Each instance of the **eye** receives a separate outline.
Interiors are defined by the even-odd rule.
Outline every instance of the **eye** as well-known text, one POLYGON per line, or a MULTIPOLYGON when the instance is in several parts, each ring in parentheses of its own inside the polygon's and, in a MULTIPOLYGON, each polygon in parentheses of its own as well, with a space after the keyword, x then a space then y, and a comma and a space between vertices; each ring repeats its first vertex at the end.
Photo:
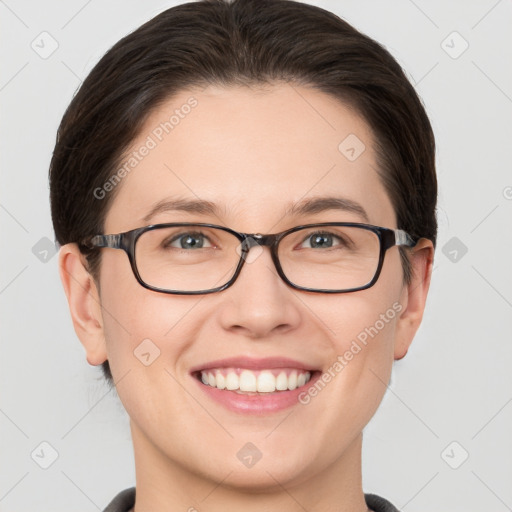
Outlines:
POLYGON ((209 240, 207 236, 202 233, 198 232, 191 232, 187 233, 182 233, 178 235, 174 235, 173 237, 163 241, 162 246, 165 248, 172 247, 170 248, 191 249, 199 249, 207 247, 213 247, 209 240))
POLYGON ((345 239, 339 236, 332 233, 326 232, 315 232, 317 233, 312 233, 307 236, 302 243, 307 244, 305 248, 330 248, 334 246, 340 245, 346 247, 348 243, 345 239))

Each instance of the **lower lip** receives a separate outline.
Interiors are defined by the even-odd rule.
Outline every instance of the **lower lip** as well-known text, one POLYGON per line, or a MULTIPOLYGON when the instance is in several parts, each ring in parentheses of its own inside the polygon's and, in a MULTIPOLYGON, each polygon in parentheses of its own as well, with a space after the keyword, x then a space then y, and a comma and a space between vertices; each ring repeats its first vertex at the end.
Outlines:
POLYGON ((210 398, 224 406, 229 410, 240 413, 253 414, 262 414, 278 412, 300 403, 299 396, 307 390, 320 376, 320 372, 314 372, 311 378, 305 385, 292 390, 269 393, 264 393, 251 395, 238 393, 234 391, 226 390, 221 390, 215 387, 204 384, 194 377, 194 379, 200 387, 210 398))

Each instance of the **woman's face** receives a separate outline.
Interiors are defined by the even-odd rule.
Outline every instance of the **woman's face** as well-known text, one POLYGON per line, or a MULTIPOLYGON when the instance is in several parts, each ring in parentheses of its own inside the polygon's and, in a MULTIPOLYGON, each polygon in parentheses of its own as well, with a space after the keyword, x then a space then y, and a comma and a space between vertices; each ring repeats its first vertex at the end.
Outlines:
MULTIPOLYGON (((192 296, 168 295, 147 290, 136 281, 124 251, 103 248, 99 279, 100 289, 102 343, 121 399, 130 417, 136 457, 140 464, 156 468, 177 467, 209 479, 246 487, 292 485, 321 472, 358 452, 361 432, 379 405, 389 379, 393 359, 403 356, 411 339, 405 339, 399 326, 408 301, 398 248, 388 250, 378 283, 366 290, 344 294, 325 294, 294 290, 278 277, 268 249, 252 249, 253 258, 246 262, 235 284, 220 293, 192 296), (298 390, 246 395, 228 390, 213 390, 198 379, 198 371, 208 368, 212 374, 251 370, 256 377, 267 368, 273 375, 310 372, 312 379, 298 390)), ((392 204, 378 176, 372 134, 363 119, 335 99, 313 89, 282 84, 264 88, 217 88, 183 91, 153 112, 130 150, 139 152, 120 184, 106 218, 105 233, 118 233, 151 224, 177 222, 202 222, 218 224, 246 233, 275 233, 303 224, 334 221, 363 222, 396 229, 396 219, 392 204), (358 204, 367 217, 354 209, 332 208, 307 214, 287 213, 291 206, 320 197, 338 197, 358 204), (175 200, 207 201, 216 205, 216 213, 172 209, 161 204, 175 200)))

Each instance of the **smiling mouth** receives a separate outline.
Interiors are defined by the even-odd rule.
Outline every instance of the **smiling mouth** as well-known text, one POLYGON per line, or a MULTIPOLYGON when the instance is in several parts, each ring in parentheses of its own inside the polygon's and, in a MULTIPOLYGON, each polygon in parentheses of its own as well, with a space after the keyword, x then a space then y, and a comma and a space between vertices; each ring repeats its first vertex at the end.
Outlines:
POLYGON ((194 372, 194 376, 203 384, 221 390, 232 391, 239 394, 264 394, 289 391, 292 391, 307 384, 311 379, 314 374, 319 372, 313 370, 309 371, 293 368, 277 368, 258 370, 253 370, 233 367, 231 368, 212 368, 205 370, 194 372))

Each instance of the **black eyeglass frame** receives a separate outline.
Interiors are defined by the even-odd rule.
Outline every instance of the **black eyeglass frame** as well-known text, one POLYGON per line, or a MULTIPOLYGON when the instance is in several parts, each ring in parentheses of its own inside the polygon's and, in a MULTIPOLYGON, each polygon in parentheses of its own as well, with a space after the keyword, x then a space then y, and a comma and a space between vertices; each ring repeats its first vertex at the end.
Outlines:
POLYGON ((254 234, 242 233, 226 227, 207 223, 169 223, 149 225, 118 234, 96 235, 89 238, 82 242, 83 246, 89 249, 96 248, 110 248, 123 250, 128 256, 132 270, 139 284, 145 288, 157 292, 178 295, 193 295, 208 294, 222 291, 233 285, 240 273, 249 250, 256 245, 270 247, 271 256, 279 276, 286 284, 295 289, 317 293, 347 293, 359 291, 372 287, 377 281, 381 272, 386 251, 392 247, 399 246, 414 247, 417 242, 405 231, 398 229, 393 229, 362 223, 340 222, 329 222, 301 225, 276 234, 254 234), (167 290, 147 284, 141 277, 137 268, 135 254, 136 241, 145 233, 152 230, 174 227, 185 227, 187 226, 207 227, 219 229, 234 235, 241 242, 241 255, 236 269, 231 279, 222 286, 208 290, 190 291, 167 290), (363 286, 349 289, 339 290, 313 289, 296 285, 287 278, 282 269, 277 252, 279 243, 284 237, 293 232, 308 228, 325 227, 329 226, 350 227, 358 227, 376 233, 380 244, 379 261, 376 271, 372 280, 363 286))

